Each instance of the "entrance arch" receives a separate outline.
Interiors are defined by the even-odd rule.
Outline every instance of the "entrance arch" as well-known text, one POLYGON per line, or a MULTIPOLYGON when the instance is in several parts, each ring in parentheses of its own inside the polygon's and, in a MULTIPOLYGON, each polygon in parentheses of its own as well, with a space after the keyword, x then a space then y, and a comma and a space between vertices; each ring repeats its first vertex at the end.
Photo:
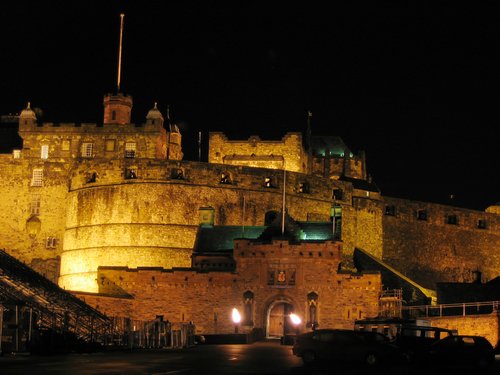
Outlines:
POLYGON ((295 328, 292 324, 289 318, 290 313, 296 311, 295 303, 289 298, 284 296, 280 296, 273 299, 268 305, 266 312, 266 338, 280 338, 284 336, 295 332, 295 328))

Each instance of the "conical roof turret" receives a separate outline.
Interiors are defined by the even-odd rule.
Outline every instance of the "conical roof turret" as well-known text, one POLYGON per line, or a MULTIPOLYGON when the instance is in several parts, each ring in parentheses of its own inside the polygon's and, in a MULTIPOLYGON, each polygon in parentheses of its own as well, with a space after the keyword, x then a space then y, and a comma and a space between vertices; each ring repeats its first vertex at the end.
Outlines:
POLYGON ((150 109, 146 117, 147 120, 151 120, 158 119, 162 120, 164 119, 162 114, 157 107, 157 102, 154 103, 154 108, 150 109))
POLYGON ((35 120, 36 122, 36 113, 32 110, 30 106, 30 102, 28 102, 27 105, 27 107, 21 111, 19 118, 23 120, 35 120))

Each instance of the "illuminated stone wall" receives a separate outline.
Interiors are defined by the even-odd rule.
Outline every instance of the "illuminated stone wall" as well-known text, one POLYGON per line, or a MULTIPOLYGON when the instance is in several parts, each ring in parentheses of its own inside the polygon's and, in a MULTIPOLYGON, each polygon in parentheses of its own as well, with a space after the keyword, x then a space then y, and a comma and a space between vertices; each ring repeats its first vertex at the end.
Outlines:
POLYGON ((258 136, 253 136, 248 139, 243 141, 237 140, 229 140, 223 133, 213 132, 209 136, 209 154, 208 159, 209 163, 239 165, 263 168, 278 169, 286 168, 286 170, 297 172, 303 172, 307 171, 307 155, 303 150, 301 133, 288 133, 283 137, 281 141, 275 141, 261 140, 258 136))
POLYGON ((234 332, 234 325, 231 320, 231 309, 235 307, 244 312, 244 300, 243 293, 250 291, 254 293, 253 310, 253 325, 240 327, 241 331, 249 331, 254 327, 266 328, 267 312, 273 302, 285 301, 292 304, 298 316, 307 317, 307 294, 313 291, 318 294, 318 320, 321 327, 353 328, 354 320, 360 316, 375 316, 378 310, 378 300, 381 286, 379 274, 339 274, 331 272, 320 277, 318 273, 322 266, 310 267, 304 274, 304 279, 298 279, 296 287, 285 289, 279 289, 268 286, 265 276, 260 277, 260 265, 253 269, 246 268, 242 273, 228 273, 220 272, 198 273, 191 271, 151 269, 135 269, 101 268, 98 275, 100 291, 106 296, 76 294, 88 303, 110 316, 124 316, 139 320, 150 320, 160 315, 172 322, 193 321, 197 327, 197 331, 205 334, 234 332), (134 299, 114 300, 109 296, 127 293, 134 299), (248 277, 256 278, 258 279, 248 282, 248 277))
POLYGON ((493 347, 498 347, 500 344, 500 316, 497 311, 487 315, 474 315, 445 317, 435 317, 429 318, 431 325, 437 327, 457 330, 459 335, 472 335, 483 336, 491 343, 493 347))
POLYGON ((24 262, 51 280, 57 283, 58 259, 63 249, 64 224, 68 179, 68 168, 64 163, 35 161, 28 159, 13 159, 11 155, 0 155, 0 169, 2 176, 0 180, 0 247, 11 255, 24 262), (34 168, 43 169, 43 186, 31 186, 31 173, 34 168))
MULTIPOLYGON (((62 123, 58 124, 44 123, 39 126, 36 124, 20 125, 19 133, 23 140, 23 158, 29 158, 40 159, 42 145, 49 145, 49 160, 57 160, 61 162, 69 162, 73 159, 82 157, 82 143, 93 143, 92 158, 103 158, 108 159, 125 157, 125 143, 130 142, 136 143, 136 158, 166 158, 167 142, 168 134, 160 124, 145 124, 139 127, 132 124, 123 125, 109 124, 103 127, 90 123, 77 124, 73 123, 62 123)), ((183 156, 178 146, 170 155, 171 160, 183 156)))
MULTIPOLYGON (((58 280, 57 263, 61 256, 61 285, 70 289, 97 290, 97 266, 157 266, 167 268, 188 266, 199 220, 198 211, 200 207, 213 207, 216 225, 263 225, 266 212, 282 210, 283 171, 277 170, 285 160, 287 169, 303 172, 306 159, 300 133, 289 133, 280 141, 263 141, 254 137, 244 141, 230 141, 221 133, 210 133, 209 164, 205 163, 166 160, 168 133, 152 122, 136 128, 133 124, 98 126, 94 124, 36 124, 33 118, 19 124, 24 144, 20 159, 13 159, 12 155, 0 155, 0 247, 53 280, 58 280), (43 185, 38 187, 31 186, 32 171, 43 168, 43 185), (137 142, 137 158, 125 158, 125 142, 137 142), (93 142, 93 157, 81 158, 82 142, 93 142), (49 146, 47 159, 40 158, 43 144, 49 146), (127 170, 135 170, 137 179, 126 180, 127 170), (229 176, 230 184, 220 184, 222 174, 229 176), (264 165, 270 169, 232 165, 246 163, 250 166, 264 165), (31 213, 35 200, 40 209, 38 213, 31 213), (172 178, 181 169, 184 179, 172 178), (265 179, 270 179, 272 187, 265 187, 265 179), (95 173, 95 183, 89 180, 95 173)), ((494 209, 487 213, 431 204, 382 197, 377 193, 360 192, 347 182, 294 172, 286 172, 287 211, 297 221, 326 221, 330 219, 333 189, 343 189, 344 199, 336 202, 342 206, 342 236, 344 251, 344 260, 347 264, 354 248, 358 247, 384 260, 425 287, 433 288, 436 281, 470 281, 474 270, 479 269, 486 280, 500 275, 499 234, 499 217, 494 209), (428 221, 416 220, 417 214, 423 208, 429 213, 428 221), (444 224, 450 214, 457 215, 458 225, 444 224), (385 215, 386 206, 396 206, 395 215, 385 215), (299 192, 302 183, 308 184, 308 193, 299 192), (477 228, 480 219, 486 223, 486 228, 477 228)), ((364 176, 362 158, 353 157, 346 161, 329 159, 330 166, 322 165, 320 170, 338 173, 348 162, 352 175, 364 176)), ((172 158, 182 158, 180 134, 172 133, 172 158)))
POLYGON ((352 206, 349 205, 343 206, 342 217, 342 236, 344 243, 344 254, 351 259, 355 247, 360 248, 367 251, 380 259, 382 258, 383 245, 382 214, 382 206, 379 201, 365 198, 353 197, 352 202, 352 206))
POLYGON ((483 281, 488 281, 500 275, 500 237, 499 233, 500 225, 500 216, 495 214, 464 209, 441 205, 385 197, 385 207, 394 207, 394 214, 383 214, 383 257, 385 261, 407 276, 424 286, 430 288, 435 288, 435 282, 474 282, 474 271, 481 270, 483 277, 483 281), (447 224, 450 216, 456 216, 457 224, 447 224), (425 221, 417 217, 425 212, 428 217, 425 221), (484 222, 485 228, 479 228, 480 220, 484 222))
MULTIPOLYGON (((121 159, 102 162, 95 160, 84 161, 73 173, 67 202, 66 227, 61 265, 60 285, 71 290, 96 291, 96 274, 98 266, 158 266, 166 268, 191 266, 190 257, 199 223, 199 208, 209 206, 215 208, 215 225, 240 225, 244 219, 244 225, 263 225, 266 212, 282 210, 282 172, 232 166, 210 165, 203 163, 121 159), (137 179, 125 179, 122 172, 132 164, 139 174, 137 179), (265 188, 263 177, 273 175, 278 185, 274 188, 265 188), (171 170, 183 169, 185 180, 171 179, 171 170), (232 184, 220 184, 221 172, 230 173, 232 184), (87 183, 88 171, 95 171, 99 177, 95 182, 87 183), (243 197, 245 197, 245 216, 243 219, 243 197)), ((287 207, 291 216, 304 221, 313 216, 328 221, 330 215, 332 186, 344 185, 314 177, 289 172, 287 179, 287 207), (307 180, 311 187, 311 194, 301 194, 297 192, 297 185, 307 180)), ((346 184, 346 203, 349 192, 346 184)))

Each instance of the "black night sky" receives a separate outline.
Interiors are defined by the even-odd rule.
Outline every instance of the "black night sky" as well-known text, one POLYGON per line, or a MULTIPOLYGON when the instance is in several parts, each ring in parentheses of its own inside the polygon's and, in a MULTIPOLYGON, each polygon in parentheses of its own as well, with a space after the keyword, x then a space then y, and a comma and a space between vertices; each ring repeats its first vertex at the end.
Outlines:
POLYGON ((197 135, 201 130, 205 141, 209 131, 222 131, 232 138, 245 138, 253 134, 266 138, 280 138, 288 131, 305 131, 307 109, 313 112, 312 132, 316 135, 339 135, 355 153, 362 149, 366 152, 368 170, 384 195, 449 204, 482 210, 499 200, 499 146, 498 125, 500 118, 500 2, 470 2, 462 8, 454 2, 347 1, 343 2, 238 1, 228 2, 204 1, 121 1, 14 1, 0 4, 0 114, 19 112, 28 102, 44 111, 43 121, 64 122, 102 122, 102 98, 105 93, 116 91, 116 81, 120 11, 126 13, 123 44, 122 91, 134 97, 133 121, 140 124, 156 100, 164 115, 170 103, 173 120, 181 127, 186 160, 197 160, 197 135))

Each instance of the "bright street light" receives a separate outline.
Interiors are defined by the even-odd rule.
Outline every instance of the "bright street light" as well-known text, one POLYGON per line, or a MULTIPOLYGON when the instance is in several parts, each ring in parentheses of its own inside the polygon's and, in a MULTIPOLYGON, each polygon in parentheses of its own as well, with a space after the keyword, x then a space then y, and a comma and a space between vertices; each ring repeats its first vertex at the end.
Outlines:
POLYGON ((292 312, 289 316, 292 323, 293 324, 296 326, 302 323, 301 318, 297 315, 293 313, 292 312))
POLYGON ((232 311, 232 319, 235 325, 235 333, 238 333, 238 326, 241 321, 241 315, 237 309, 235 308, 233 308, 232 311))

